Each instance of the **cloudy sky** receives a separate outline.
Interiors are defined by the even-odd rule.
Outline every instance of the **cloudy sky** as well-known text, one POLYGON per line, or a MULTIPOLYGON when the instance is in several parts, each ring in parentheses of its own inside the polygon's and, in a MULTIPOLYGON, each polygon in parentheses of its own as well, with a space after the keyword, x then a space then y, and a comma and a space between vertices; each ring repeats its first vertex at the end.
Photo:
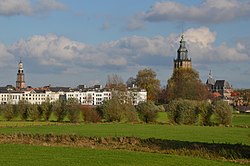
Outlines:
POLYGON ((194 68, 199 72, 201 79, 205 82, 210 69, 215 79, 227 79, 235 88, 250 88, 250 0, 244 0, 142 0, 52 0, 0 0, 0 20, 1 24, 0 33, 0 87, 9 84, 15 85, 18 63, 21 57, 24 64, 26 84, 36 87, 50 84, 54 86, 70 86, 75 87, 80 84, 85 84, 89 85, 106 83, 107 75, 116 74, 121 76, 125 81, 131 76, 135 77, 139 70, 145 68, 152 68, 157 74, 162 86, 166 85, 167 80, 172 75, 173 61, 176 55, 181 35, 183 32, 194 68))

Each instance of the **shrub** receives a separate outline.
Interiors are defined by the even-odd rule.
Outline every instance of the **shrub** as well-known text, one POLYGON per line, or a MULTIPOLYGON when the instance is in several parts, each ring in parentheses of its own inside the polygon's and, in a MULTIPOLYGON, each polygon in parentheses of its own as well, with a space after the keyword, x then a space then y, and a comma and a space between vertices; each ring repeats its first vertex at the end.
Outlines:
POLYGON ((101 121, 101 117, 96 110, 97 109, 92 108, 94 107, 86 106, 82 106, 81 108, 83 116, 83 118, 85 122, 89 122, 96 123, 101 121))
POLYGON ((125 103, 122 99, 121 101, 118 97, 113 97, 113 98, 105 102, 104 101, 103 108, 103 116, 106 121, 111 122, 115 121, 120 122, 122 121, 127 122, 133 122, 137 119, 136 112, 133 105, 129 103, 125 103))
POLYGON ((225 102, 221 100, 217 100, 212 103, 212 108, 215 116, 216 122, 216 124, 228 125, 231 124, 232 118, 232 107, 230 106, 225 102))
POLYGON ((210 103, 208 102, 202 101, 204 102, 200 102, 198 103, 196 108, 199 113, 200 117, 200 125, 209 126, 207 125, 212 125, 211 116, 212 118, 213 112, 212 107, 210 103))
POLYGON ((136 108, 140 118, 142 121, 147 123, 151 122, 155 122, 157 117, 158 107, 152 102, 141 102, 141 104, 140 102, 136 108))

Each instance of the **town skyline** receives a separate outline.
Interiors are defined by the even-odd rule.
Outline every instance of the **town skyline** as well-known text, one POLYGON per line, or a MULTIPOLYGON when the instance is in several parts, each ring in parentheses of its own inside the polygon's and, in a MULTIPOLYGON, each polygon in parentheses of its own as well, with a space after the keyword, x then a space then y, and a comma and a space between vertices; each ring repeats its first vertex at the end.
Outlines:
POLYGON ((98 84, 105 85, 108 75, 117 74, 126 82, 129 77, 135 77, 139 69, 150 68, 156 72, 162 86, 166 85, 173 71, 173 60, 176 56, 181 34, 183 34, 187 43, 188 55, 192 60, 193 68, 198 71, 203 82, 207 79, 210 69, 214 78, 226 80, 236 88, 250 88, 250 69, 249 65, 250 59, 250 32, 249 28, 250 2, 238 0, 226 0, 216 1, 212 0, 174 1, 161 1, 151 0, 141 3, 130 0, 125 2, 117 2, 113 0, 107 2, 89 1, 74 2, 65 0, 52 0, 48 1, 30 0, 10 1, 0 1, 3 5, 0 9, 0 19, 3 24, 0 34, 0 82, 0 86, 15 84, 18 65, 21 56, 24 66, 26 84, 35 87, 44 86, 50 84, 54 86, 66 86, 75 87, 81 84, 91 85, 98 84))

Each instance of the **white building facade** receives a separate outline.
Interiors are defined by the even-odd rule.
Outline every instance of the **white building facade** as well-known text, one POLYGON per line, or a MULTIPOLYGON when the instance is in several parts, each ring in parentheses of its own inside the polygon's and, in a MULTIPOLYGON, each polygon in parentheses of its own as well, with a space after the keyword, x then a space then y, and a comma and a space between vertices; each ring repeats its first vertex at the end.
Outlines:
MULTIPOLYGON (((56 91, 50 90, 34 90, 20 91, 10 90, 0 91, 0 104, 17 104, 21 100, 25 100, 32 104, 41 104, 47 100, 51 101, 49 102, 54 102, 60 99, 65 100, 69 100, 67 99, 73 98, 77 99, 81 105, 91 105, 93 106, 102 105, 104 101, 110 100, 112 97, 112 93, 110 90, 106 89, 87 89, 83 91, 78 89, 74 90, 70 89, 65 91, 60 90, 56 91)), ((138 105, 140 103, 138 102, 143 102, 147 101, 147 93, 145 90, 131 89, 130 89, 126 92, 128 97, 134 105, 138 105)))

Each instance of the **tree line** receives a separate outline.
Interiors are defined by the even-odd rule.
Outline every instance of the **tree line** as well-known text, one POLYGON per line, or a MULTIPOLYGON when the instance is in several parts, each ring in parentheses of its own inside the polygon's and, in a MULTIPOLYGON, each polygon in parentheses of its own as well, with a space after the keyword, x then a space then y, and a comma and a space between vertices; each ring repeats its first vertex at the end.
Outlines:
POLYGON ((130 77, 125 84, 120 76, 116 75, 116 74, 108 76, 106 87, 112 90, 112 99, 106 101, 101 105, 96 107, 86 106, 81 106, 77 100, 72 98, 66 101, 60 100, 52 103, 48 100, 40 105, 33 105, 24 100, 20 101, 17 105, 6 104, 1 106, 1 111, 3 116, 6 120, 10 120, 18 116, 23 120, 43 120, 48 121, 53 113, 59 123, 67 117, 69 121, 75 123, 80 121, 80 117, 82 114, 82 119, 86 122, 138 122, 142 121, 146 123, 150 123, 155 122, 159 111, 167 111, 169 122, 176 124, 188 124, 211 125, 221 124, 226 125, 231 123, 232 113, 232 108, 226 103, 221 100, 212 98, 210 93, 207 88, 200 79, 198 72, 192 69, 176 69, 164 88, 160 88, 160 82, 156 77, 156 73, 151 69, 147 68, 139 71, 135 79, 134 77, 130 77), (128 97, 126 91, 128 86, 129 88, 134 86, 147 91, 147 102, 143 102, 136 106, 131 103, 130 97, 128 97))

